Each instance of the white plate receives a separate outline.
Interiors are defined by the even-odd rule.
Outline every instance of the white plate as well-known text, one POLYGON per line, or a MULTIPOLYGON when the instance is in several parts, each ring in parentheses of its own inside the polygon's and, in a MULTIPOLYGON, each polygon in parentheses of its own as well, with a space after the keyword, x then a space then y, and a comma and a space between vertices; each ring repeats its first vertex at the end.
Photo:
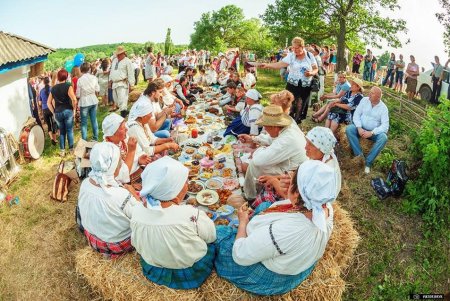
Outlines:
POLYGON ((208 206, 212 205, 218 202, 219 198, 219 197, 216 191, 207 189, 199 192, 196 197, 199 204, 203 205, 208 206), (206 199, 205 197, 206 195, 206 199))
MULTIPOLYGON (((199 192, 205 189, 205 184, 203 182, 196 180, 198 181, 192 181, 194 182, 202 187, 202 188, 199 192)), ((195 195, 199 193, 197 192, 192 192, 188 190, 188 194, 191 195, 195 195)), ((189 182, 191 182, 190 180, 189 182)))
POLYGON ((206 188, 209 189, 214 190, 221 189, 223 186, 223 181, 219 178, 210 178, 210 179, 206 181, 206 188))

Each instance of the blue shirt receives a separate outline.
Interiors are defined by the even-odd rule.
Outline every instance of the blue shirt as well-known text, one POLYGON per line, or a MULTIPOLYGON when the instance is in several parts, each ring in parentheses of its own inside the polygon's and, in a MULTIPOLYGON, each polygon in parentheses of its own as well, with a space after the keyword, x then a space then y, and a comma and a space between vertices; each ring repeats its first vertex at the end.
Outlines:
POLYGON ((45 88, 43 88, 40 92, 39 97, 41 101, 42 105, 42 109, 45 110, 43 109, 48 109, 47 102, 50 92, 50 88, 49 90, 49 94, 47 95, 46 91, 45 93, 45 88))
POLYGON ((345 82, 341 84, 342 83, 338 83, 336 86, 336 94, 338 94, 342 91, 346 91, 344 92, 350 91, 351 86, 349 82, 346 80, 345 82))
POLYGON ((389 115, 387 106, 381 100, 376 106, 372 106, 372 104, 368 97, 364 97, 360 102, 356 109, 354 113, 353 118, 354 125, 358 128, 362 128, 368 131, 373 131, 373 135, 377 135, 381 133, 387 133, 389 128, 389 115))

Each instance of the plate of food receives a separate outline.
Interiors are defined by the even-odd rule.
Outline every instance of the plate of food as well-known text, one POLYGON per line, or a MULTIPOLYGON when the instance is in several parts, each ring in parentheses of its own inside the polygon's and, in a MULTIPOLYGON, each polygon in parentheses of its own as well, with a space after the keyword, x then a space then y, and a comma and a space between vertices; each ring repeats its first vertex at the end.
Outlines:
POLYGON ((224 168, 225 164, 224 166, 224 163, 219 162, 215 162, 214 164, 214 168, 216 169, 220 169, 224 168))
POLYGON ((192 116, 189 116, 184 122, 187 124, 192 124, 197 122, 196 118, 192 116))
POLYGON ((188 184, 188 193, 192 195, 194 195, 201 191, 205 189, 205 185, 200 181, 189 181, 188 184))
POLYGON ((214 171, 214 169, 210 167, 203 167, 202 170, 202 172, 211 173, 215 172, 214 171))
POLYGON ((213 221, 214 221, 218 218, 218 214, 217 213, 208 211, 209 212, 205 212, 208 217, 213 221))
POLYGON ((216 191, 207 189, 199 192, 196 197, 197 198, 197 202, 202 205, 209 206, 214 204, 218 202, 219 198, 219 197, 216 191))
POLYGON ((198 206, 198 203, 195 197, 190 197, 186 202, 187 205, 190 205, 196 207, 198 206))
POLYGON ((232 144, 236 142, 237 142, 237 138, 233 135, 228 135, 224 137, 225 143, 228 144, 232 144))
POLYGON ((228 226, 230 224, 230 220, 226 218, 220 218, 222 217, 218 218, 214 221, 214 224, 217 226, 221 225, 228 226))
POLYGON ((230 178, 223 180, 224 185, 223 187, 224 189, 232 191, 238 188, 239 187, 239 183, 238 179, 230 178))
POLYGON ((229 205, 224 205, 222 206, 216 210, 216 213, 220 216, 222 217, 231 215, 235 210, 235 208, 229 205))
POLYGON ((222 169, 222 177, 225 178, 229 178, 233 177, 233 170, 230 168, 226 168, 222 169))
POLYGON ((206 173, 204 172, 200 174, 199 176, 202 180, 206 180, 205 181, 210 179, 212 177, 212 173, 206 173))
POLYGON ((207 180, 205 184, 206 184, 206 188, 214 190, 221 189, 223 186, 223 181, 221 179, 217 178, 212 178, 208 180, 207 180))
POLYGON ((227 204, 227 201, 230 196, 231 196, 232 192, 232 191, 225 189, 219 189, 218 191, 217 189, 218 196, 219 194, 219 199, 220 203, 224 205, 227 204))
POLYGON ((202 155, 206 155, 206 151, 207 151, 209 147, 205 146, 201 146, 200 148, 199 146, 198 153, 202 155))
POLYGON ((195 154, 197 150, 195 148, 191 147, 185 147, 183 150, 184 153, 190 156, 194 154, 194 152, 195 154))

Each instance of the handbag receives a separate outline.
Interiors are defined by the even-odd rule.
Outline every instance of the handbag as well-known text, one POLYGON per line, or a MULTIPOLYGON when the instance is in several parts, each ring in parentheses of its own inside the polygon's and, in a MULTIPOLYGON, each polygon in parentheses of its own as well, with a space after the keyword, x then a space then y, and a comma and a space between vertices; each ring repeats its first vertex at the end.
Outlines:
POLYGON ((336 106, 335 106, 331 108, 330 111, 331 113, 342 114, 346 114, 347 112, 348 111, 344 109, 336 106))
POLYGON ((312 93, 313 92, 318 92, 320 89, 320 80, 318 75, 314 75, 311 81, 311 85, 310 85, 312 93))
POLYGON ((78 181, 77 178, 76 172, 74 168, 67 172, 64 170, 66 163, 63 159, 59 165, 57 173, 54 181, 52 189, 51 198, 57 201, 63 202, 67 201, 67 197, 69 192, 69 187, 73 179, 74 180, 78 181))

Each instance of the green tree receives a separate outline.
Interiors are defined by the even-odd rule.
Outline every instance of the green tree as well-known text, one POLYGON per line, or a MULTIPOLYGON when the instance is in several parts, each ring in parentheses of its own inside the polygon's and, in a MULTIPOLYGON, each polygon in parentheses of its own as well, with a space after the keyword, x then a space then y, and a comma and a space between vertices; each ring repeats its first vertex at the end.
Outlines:
POLYGON ((298 0, 276 0, 274 5, 269 5, 262 17, 274 37, 290 38, 294 35, 301 36, 309 42, 320 42, 328 38, 337 41, 337 71, 345 70, 345 48, 350 45, 346 42, 350 39, 361 39, 366 43, 380 48, 380 42, 385 40, 389 46, 397 48, 402 45, 397 35, 400 32, 406 32, 406 22, 401 19, 382 16, 381 9, 395 12, 399 7, 397 0, 384 0, 380 1, 370 0, 312 0, 308 1, 298 0), (281 31, 288 32, 283 36, 281 31))
POLYGON ((443 36, 444 40, 444 44, 446 48, 446 51, 449 52, 450 50, 450 4, 449 0, 439 0, 439 1, 443 8, 444 12, 440 13, 436 13, 436 16, 441 23, 444 27, 444 32, 443 36))
POLYGON ((190 47, 198 49, 208 49, 214 51, 223 51, 230 47, 238 47, 241 49, 253 49, 256 51, 267 51, 267 47, 273 47, 274 43, 268 32, 258 19, 245 19, 242 9, 234 5, 227 5, 216 11, 209 12, 202 14, 200 20, 194 23, 194 32, 191 36, 191 40, 190 47))
POLYGON ((378 68, 380 68, 382 66, 387 66, 390 59, 390 53, 387 51, 385 51, 380 57, 379 55, 378 62, 378 68))
POLYGON ((164 54, 166 55, 170 55, 171 53, 172 44, 171 35, 171 30, 169 27, 167 30, 165 42, 164 47, 164 54))

